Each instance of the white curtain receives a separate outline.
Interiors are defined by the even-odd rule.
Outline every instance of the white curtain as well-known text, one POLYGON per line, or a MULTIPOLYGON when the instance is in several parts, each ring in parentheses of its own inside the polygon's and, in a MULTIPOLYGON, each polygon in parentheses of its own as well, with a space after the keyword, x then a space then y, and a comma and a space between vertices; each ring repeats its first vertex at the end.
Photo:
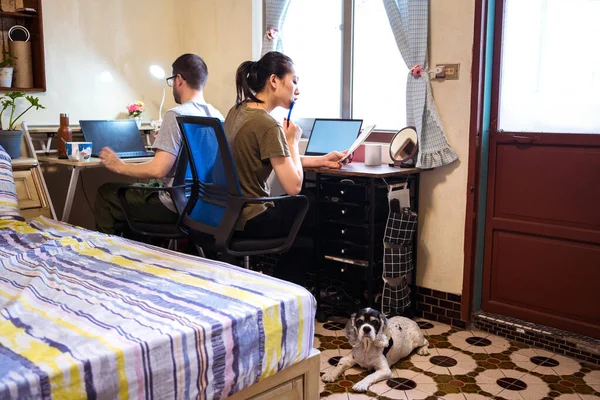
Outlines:
POLYGON ((409 69, 409 74, 407 79, 406 104, 407 125, 416 127, 419 144, 416 166, 420 168, 434 168, 448 164, 458 159, 457 155, 448 144, 438 112, 434 102, 428 72, 427 55, 429 0, 383 0, 386 11, 397 45, 404 60, 409 69))
POLYGON ((281 29, 291 0, 264 0, 263 4, 265 17, 264 26, 265 30, 263 36, 262 48, 261 53, 261 57, 269 51, 278 51, 282 52, 283 48, 281 34, 281 29))

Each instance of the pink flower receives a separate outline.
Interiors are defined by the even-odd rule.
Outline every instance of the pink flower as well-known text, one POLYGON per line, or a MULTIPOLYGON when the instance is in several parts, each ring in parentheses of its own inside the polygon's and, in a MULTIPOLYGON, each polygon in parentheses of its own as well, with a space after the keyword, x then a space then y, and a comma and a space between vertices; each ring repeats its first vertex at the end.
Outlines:
POLYGON ((127 105, 126 108, 127 109, 130 116, 136 116, 136 117, 142 114, 144 110, 144 103, 140 101, 137 101, 137 102, 127 105))
POLYGON ((414 66, 413 66, 410 71, 413 77, 416 78, 420 78, 422 75, 424 71, 422 67, 418 64, 414 66))
POLYGON ((278 34, 278 29, 274 28, 271 28, 267 30, 266 35, 267 39, 270 40, 274 40, 277 38, 278 34))

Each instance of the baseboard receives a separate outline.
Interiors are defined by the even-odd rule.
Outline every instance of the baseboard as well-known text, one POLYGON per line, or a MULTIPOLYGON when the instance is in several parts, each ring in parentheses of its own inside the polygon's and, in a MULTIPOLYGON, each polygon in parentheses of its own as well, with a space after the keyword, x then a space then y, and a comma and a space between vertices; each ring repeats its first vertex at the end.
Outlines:
POLYGON ((504 337, 510 340, 515 340, 536 347, 595 364, 600 365, 600 340, 585 336, 556 329, 508 317, 482 312, 478 312, 473 315, 473 323, 476 328, 504 337))
POLYGON ((466 322, 460 319, 461 309, 461 296, 456 294, 439 291, 417 286, 416 307, 416 316, 450 325, 462 329, 466 329, 466 322))

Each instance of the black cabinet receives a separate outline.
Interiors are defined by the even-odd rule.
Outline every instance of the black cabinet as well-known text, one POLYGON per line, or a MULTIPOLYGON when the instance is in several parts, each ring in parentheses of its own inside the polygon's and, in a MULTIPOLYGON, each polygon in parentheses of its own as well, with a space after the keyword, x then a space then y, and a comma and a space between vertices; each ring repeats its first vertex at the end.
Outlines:
MULTIPOLYGON (((361 288, 360 293, 354 300, 354 305, 346 304, 346 308, 353 307, 353 309, 338 310, 334 313, 348 314, 356 311, 358 306, 375 306, 375 291, 382 282, 381 276, 383 261, 383 237, 389 208, 387 198, 387 184, 409 180, 411 192, 411 204, 415 210, 418 203, 418 173, 413 169, 409 171, 392 168, 386 169, 385 174, 376 172, 369 173, 369 167, 354 166, 354 171, 337 171, 315 170, 314 179, 307 180, 315 185, 317 200, 316 263, 316 298, 321 307, 321 281, 324 276, 352 284, 361 288), (352 173, 359 169, 361 174, 352 173)), ((332 302, 325 297, 322 302, 332 302)))

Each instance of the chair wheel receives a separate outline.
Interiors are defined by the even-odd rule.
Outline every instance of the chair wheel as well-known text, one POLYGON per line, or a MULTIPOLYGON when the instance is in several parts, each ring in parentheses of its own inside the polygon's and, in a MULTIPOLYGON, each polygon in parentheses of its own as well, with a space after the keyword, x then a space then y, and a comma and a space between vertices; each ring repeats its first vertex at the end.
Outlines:
POLYGON ((327 322, 328 320, 328 316, 325 312, 321 311, 318 311, 316 314, 316 318, 318 322, 323 323, 327 322))

